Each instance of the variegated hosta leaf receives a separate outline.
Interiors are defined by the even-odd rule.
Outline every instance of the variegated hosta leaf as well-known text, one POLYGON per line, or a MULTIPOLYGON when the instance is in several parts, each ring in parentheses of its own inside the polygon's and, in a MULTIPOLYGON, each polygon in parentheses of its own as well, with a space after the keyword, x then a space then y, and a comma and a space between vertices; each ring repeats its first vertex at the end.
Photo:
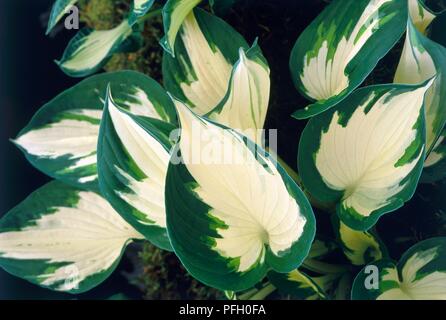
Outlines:
POLYGON ((433 84, 426 94, 425 105, 426 129, 426 151, 428 155, 441 133, 446 122, 446 85, 446 64, 444 63, 446 59, 446 48, 430 40, 418 31, 409 20, 404 49, 396 72, 394 82, 397 83, 403 83, 416 84, 427 80, 437 75, 433 84))
POLYGON ((252 48, 245 53, 244 49, 240 49, 240 59, 234 66, 229 84, 228 91, 225 97, 219 105, 207 115, 207 117, 221 124, 236 130, 244 134, 259 145, 262 145, 262 132, 269 104, 270 88, 270 71, 267 63, 262 54, 256 42, 252 48))
POLYGON ((99 31, 88 28, 81 29, 69 43, 60 61, 56 61, 60 68, 68 75, 74 77, 83 77, 92 74, 101 69, 111 55, 119 50, 125 41, 133 32, 131 24, 126 19, 115 28, 108 30, 103 30, 99 31))
MULTIPOLYGON (((165 181, 172 144, 169 140, 169 134, 176 127, 171 124, 154 119, 135 116, 117 106, 108 90, 105 109, 101 124, 98 148, 98 169, 101 192, 121 215, 150 241, 162 249, 170 249, 170 245, 166 230, 166 218, 164 200, 165 181)), ((173 104, 170 100, 166 108, 174 109, 173 104)))
POLYGON ((299 172, 306 188, 314 198, 324 204, 337 204, 337 214, 347 226, 356 230, 366 230, 373 226, 381 215, 399 208, 406 201, 411 198, 418 181, 424 159, 425 133, 423 99, 433 80, 416 86, 404 85, 386 85, 366 87, 356 91, 334 108, 311 119, 303 132, 299 146, 299 172))
POLYGON ((371 269, 370 265, 361 271, 356 278, 353 285, 352 294, 352 299, 369 300, 446 300, 446 238, 434 238, 420 242, 415 245, 404 254, 398 263, 388 260, 383 260, 374 264, 378 269, 379 280, 378 284, 375 288, 371 286, 371 281, 370 277, 374 271, 365 271, 371 269))
POLYGON ((323 289, 320 286, 325 278, 324 276, 320 277, 311 277, 302 272, 298 270, 294 270, 291 272, 286 274, 274 272, 272 271, 268 273, 268 278, 271 282, 282 294, 289 295, 294 298, 305 300, 312 300, 327 299, 327 296, 323 289))
POLYGON ((339 242, 346 257, 350 260, 353 265, 361 266, 371 262, 383 259, 387 252, 383 244, 375 233, 370 231, 357 231, 350 228, 339 220, 335 215, 333 218, 333 226, 339 242))
POLYGON ((193 10, 202 0, 168 0, 163 8, 163 21, 165 36, 161 39, 160 43, 162 46, 170 55, 175 56, 176 51, 175 48, 175 42, 179 31, 182 25, 186 18, 193 10))
POLYGON ((133 0, 133 5, 129 16, 128 19, 129 24, 132 25, 140 18, 144 16, 150 10, 153 5, 155 1, 156 0, 133 0))
POLYGON ((412 21, 416 28, 421 33, 425 35, 429 26, 436 17, 436 15, 424 4, 424 0, 408 0, 409 12, 410 17, 412 21))
POLYGON ((56 0, 54 4, 53 5, 47 27, 46 34, 48 35, 51 31, 72 6, 76 4, 78 0, 56 0))
POLYGON ((231 77, 233 66, 239 59, 239 48, 248 49, 246 41, 229 25, 217 17, 197 8, 185 18, 175 44, 175 58, 165 52, 163 59, 163 76, 166 89, 179 99, 185 102, 199 115, 205 115, 214 109, 226 95, 231 77))
POLYGON ((239 291, 251 287, 262 279, 270 268, 279 272, 289 272, 298 267, 308 254, 315 231, 314 215, 308 201, 300 189, 278 164, 273 163, 270 157, 260 148, 235 131, 211 122, 196 115, 183 104, 177 102, 177 112, 180 118, 181 132, 180 142, 173 151, 167 175, 166 190, 166 207, 168 232, 173 249, 188 271, 199 280, 211 286, 225 290, 239 291))
POLYGON ((307 118, 325 111, 341 101, 359 85, 373 69, 377 63, 393 46, 405 30, 407 18, 407 0, 334 0, 305 30, 298 39, 292 52, 290 63, 291 72, 296 86, 306 97, 317 102, 295 112, 294 116, 299 119, 307 118))
POLYGON ((444 179, 446 176, 446 129, 444 129, 435 144, 432 150, 427 157, 424 163, 424 167, 422 176, 420 181, 428 183, 435 182, 444 179))
POLYGON ((307 259, 311 259, 320 258, 330 253, 336 249, 337 247, 335 243, 331 241, 327 240, 325 240, 315 239, 312 245, 309 253, 307 257, 307 259))
POLYGON ((26 127, 19 134, 14 142, 24 153, 29 161, 37 168, 46 174, 69 184, 87 189, 97 189, 96 151, 99 128, 107 85, 110 84, 116 99, 121 105, 134 114, 146 116, 166 121, 175 121, 175 113, 174 108, 163 108, 171 104, 170 99, 155 81, 140 73, 129 71, 122 71, 94 76, 65 91, 41 108, 26 127))
POLYGON ((115 269, 127 244, 133 239, 143 239, 142 235, 135 230, 116 213, 106 200, 95 193, 73 188, 59 182, 52 182, 37 190, 0 220, 0 266, 12 274, 34 283, 54 290, 75 293, 79 293, 87 291, 103 282, 115 269))

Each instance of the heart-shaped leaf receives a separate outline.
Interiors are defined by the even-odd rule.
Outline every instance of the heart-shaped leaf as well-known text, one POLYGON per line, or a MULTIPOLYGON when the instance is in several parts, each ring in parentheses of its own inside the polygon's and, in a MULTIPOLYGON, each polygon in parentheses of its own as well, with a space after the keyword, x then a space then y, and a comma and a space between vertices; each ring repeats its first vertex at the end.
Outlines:
POLYGON ((299 146, 299 172, 306 189, 316 199, 322 203, 336 205, 338 214, 344 224, 355 230, 366 230, 373 226, 381 215, 399 208, 406 201, 411 198, 419 178, 424 160, 425 134, 423 101, 426 92, 432 84, 433 79, 423 84, 415 86, 405 85, 385 85, 366 87, 356 91, 332 109, 311 119, 302 134, 299 146))
POLYGON ((182 25, 175 43, 175 58, 166 52, 163 57, 163 79, 167 90, 194 110, 198 115, 205 115, 214 109, 226 95, 231 77, 233 66, 239 59, 239 48, 248 50, 249 46, 240 34, 225 22, 217 17, 197 8, 187 16, 182 25))
MULTIPOLYGON (((154 244, 163 249, 170 250, 170 244, 166 232, 166 218, 164 200, 165 181, 169 160, 169 152, 172 146, 169 136, 171 131, 176 128, 172 124, 153 119, 133 115, 119 107, 113 99, 109 90, 106 98, 104 114, 101 123, 98 148, 98 165, 99 181, 101 192, 124 218, 154 244)), ((174 109, 173 105, 169 98, 165 106, 165 110, 174 109)), ((151 97, 157 94, 161 97, 165 94, 161 91, 151 90, 151 97)))
POLYGON ((58 182, 52 182, 37 190, 0 220, 0 266, 7 271, 14 275, 36 284, 50 289, 72 293, 81 293, 87 291, 103 282, 115 269, 127 244, 134 239, 143 239, 142 235, 135 230, 116 213, 106 200, 95 193, 74 188, 58 182))
POLYGON ((166 207, 168 232, 173 249, 190 274, 206 284, 224 290, 238 291, 249 288, 261 280, 269 269, 281 272, 290 272, 299 266, 308 253, 315 233, 315 224, 314 217, 310 204, 296 184, 279 165, 274 163, 268 154, 243 136, 232 130, 209 121, 196 115, 182 103, 177 102, 177 112, 179 116, 181 128, 181 139, 173 152, 167 175, 166 190, 166 207))
POLYGON ((324 111, 337 104, 352 92, 367 76, 374 68, 379 60, 389 51, 402 35, 406 26, 407 16, 407 0, 333 0, 324 10, 304 31, 298 39, 293 49, 290 61, 290 66, 294 82, 296 86, 305 97, 317 102, 295 112, 293 116, 299 119, 311 117, 324 111))
POLYGON ((135 115, 141 115, 161 120, 175 122, 175 110, 162 107, 170 104, 170 100, 161 87, 153 80, 142 74, 131 71, 121 71, 90 77, 72 88, 65 91, 41 108, 26 127, 19 134, 14 143, 22 150, 29 161, 37 168, 46 174, 68 184, 86 189, 97 190, 96 152, 99 128, 107 85, 111 86, 117 101, 125 108, 135 115))
POLYGON ((446 300, 446 238, 433 238, 421 242, 415 245, 404 254, 398 263, 390 260, 383 260, 379 262, 368 265, 359 273, 354 282, 352 290, 352 299, 367 300, 446 300))

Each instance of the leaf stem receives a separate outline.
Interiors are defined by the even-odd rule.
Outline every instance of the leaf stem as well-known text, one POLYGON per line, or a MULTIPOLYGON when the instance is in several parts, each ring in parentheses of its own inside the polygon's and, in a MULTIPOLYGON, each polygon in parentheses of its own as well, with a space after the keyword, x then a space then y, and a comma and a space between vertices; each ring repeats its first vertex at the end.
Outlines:
POLYGON ((153 10, 149 12, 138 20, 138 23, 141 23, 146 21, 152 18, 162 14, 162 8, 158 8, 160 9, 153 10))
POLYGON ((339 281, 338 286, 336 290, 335 296, 335 300, 348 300, 350 295, 351 279, 351 274, 347 273, 343 275, 339 281))
POLYGON ((313 259, 306 259, 301 266, 311 271, 316 272, 322 274, 337 274, 345 272, 349 270, 344 266, 340 265, 336 265, 323 262, 313 259))
POLYGON ((249 300, 263 300, 273 292, 277 289, 270 283, 265 286, 265 287, 261 289, 255 294, 248 299, 249 300))

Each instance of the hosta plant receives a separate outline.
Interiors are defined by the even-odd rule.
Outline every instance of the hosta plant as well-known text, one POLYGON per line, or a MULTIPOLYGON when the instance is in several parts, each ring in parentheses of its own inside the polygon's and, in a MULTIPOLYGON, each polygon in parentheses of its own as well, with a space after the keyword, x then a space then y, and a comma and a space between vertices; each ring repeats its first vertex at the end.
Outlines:
MULTIPOLYGON (((98 286, 114 271, 130 242, 147 243, 176 256, 191 277, 231 299, 446 299, 446 251, 444 197, 440 196, 445 177, 446 69, 446 43, 440 33, 445 15, 421 0, 331 0, 309 25, 289 39, 289 76, 276 76, 278 61, 269 57, 274 50, 263 43, 274 30, 269 28, 257 38, 247 38, 242 25, 232 26, 224 19, 242 9, 254 16, 264 2, 179 0, 157 1, 134 0, 127 3, 128 13, 110 30, 81 29, 70 42, 57 65, 70 77, 87 77, 42 106, 13 141, 32 165, 55 180, 32 194, 0 219, 0 266, 9 273, 49 289, 77 294, 98 286), (144 45, 146 23, 161 16, 164 36, 155 50, 162 50, 162 77, 129 70, 100 72, 113 55, 137 50, 144 45), (295 109, 284 116, 305 127, 298 135, 281 136, 287 125, 277 122, 275 128, 267 121, 283 110, 275 107, 281 87, 289 88, 294 83, 293 95, 302 97, 285 101, 295 109), (293 162, 281 160, 285 149, 298 150, 293 162), (441 225, 435 229, 418 229, 416 237, 406 235, 432 221, 441 225), (387 81, 377 81, 377 69, 387 67, 387 81)), ((48 33, 77 1, 56 0, 50 15, 48 33)), ((287 11, 287 2, 268 5, 287 11)))

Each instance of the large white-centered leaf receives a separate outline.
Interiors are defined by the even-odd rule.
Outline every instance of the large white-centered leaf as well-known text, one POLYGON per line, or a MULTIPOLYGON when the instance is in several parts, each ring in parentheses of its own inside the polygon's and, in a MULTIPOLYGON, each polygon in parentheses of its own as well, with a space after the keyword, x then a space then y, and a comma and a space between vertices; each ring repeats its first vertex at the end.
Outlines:
POLYGON ((51 31, 72 6, 76 4, 78 0, 56 0, 53 4, 48 23, 46 32, 47 36, 51 31))
POLYGON ((384 260, 372 264, 378 267, 379 283, 377 288, 368 288, 365 286, 370 284, 367 278, 371 272, 366 272, 367 267, 359 273, 354 282, 352 292, 352 298, 362 300, 446 300, 446 238, 433 238, 418 243, 408 250, 402 257, 398 263, 390 260, 384 260))
POLYGON ((239 131, 247 136, 257 144, 262 145, 262 131, 265 121, 269 103, 270 91, 270 71, 267 63, 264 58, 256 42, 253 47, 245 53, 243 49, 240 49, 240 60, 234 65, 227 93, 225 97, 219 105, 206 116, 218 123, 239 131))
POLYGON ((178 102, 177 107, 181 128, 181 139, 173 152, 167 175, 166 190, 166 207, 168 232, 173 249, 188 271, 199 280, 211 286, 226 290, 239 291, 250 287, 262 279, 270 268, 280 272, 289 272, 299 266, 309 251, 315 232, 314 215, 308 201, 293 180, 260 148, 235 131, 211 122, 196 115, 183 104, 178 102))
POLYGON ((374 68, 379 60, 389 51, 402 35, 406 26, 407 16, 407 0, 333 0, 324 10, 304 31, 300 36, 293 49, 290 61, 291 72, 296 86, 305 97, 317 102, 295 112, 294 116, 299 119, 311 117, 328 109, 338 103, 352 92, 367 76, 374 68))
POLYGON ((132 26, 127 20, 125 20, 114 28, 109 30, 95 30, 88 28, 81 29, 69 43, 63 54, 62 58, 56 62, 62 70, 68 75, 74 77, 83 77, 92 74, 101 69, 111 55, 119 50, 127 38, 133 33, 132 26))
POLYGON ((247 50, 248 46, 245 40, 229 25, 217 17, 197 8, 187 16, 182 25, 175 43, 175 58, 165 52, 163 59, 163 79, 167 90, 194 110, 198 115, 204 115, 210 112, 220 103, 227 93, 234 64, 239 60, 239 52, 240 48, 247 50))
POLYGON ((173 108, 163 108, 171 104, 170 99, 155 81, 140 73, 129 71, 122 71, 94 76, 65 91, 41 108, 26 127, 19 134, 14 142, 24 153, 29 161, 37 168, 46 174, 74 186, 78 186, 87 189, 97 189, 96 149, 103 106, 106 89, 109 84, 114 91, 116 100, 125 108, 135 115, 141 115, 165 121, 175 121, 175 112, 173 108))
POLYGON ((336 205, 337 212, 343 223, 356 230, 368 230, 381 215, 399 208, 404 202, 411 198, 418 181, 425 155, 424 96, 434 80, 419 85, 386 85, 366 87, 356 91, 346 99, 330 110, 311 119, 303 132, 299 146, 299 171, 305 187, 315 199, 327 205, 336 205))
MULTIPOLYGON (((172 146, 169 136, 170 132, 176 128, 172 124, 154 119, 136 116, 119 107, 113 99, 109 90, 107 94, 105 110, 101 125, 98 148, 98 169, 101 192, 121 215, 148 239, 156 245, 164 249, 170 249, 170 244, 166 232, 166 218, 164 200, 165 182, 169 160, 169 152, 172 146)), ((173 110, 173 103, 169 100, 165 108, 173 110)))
POLYGON ((440 135, 446 122, 446 88, 444 85, 446 82, 446 67, 445 63, 446 57, 446 48, 430 40, 416 29, 414 25, 409 21, 408 24, 405 44, 399 64, 394 79, 394 83, 403 83, 416 84, 427 80, 436 75, 436 79, 427 93, 425 104, 426 126, 426 151, 429 154, 440 135))
POLYGON ((350 228, 342 222, 335 216, 333 216, 333 226, 339 242, 346 257, 350 260, 353 265, 361 266, 371 262, 383 259, 387 252, 384 246, 376 234, 370 231, 358 231, 350 228))
POLYGON ((0 220, 0 266, 12 274, 34 283, 54 290, 75 293, 85 292, 101 283, 110 275, 117 265, 127 244, 133 239, 143 239, 142 235, 135 230, 109 205, 107 201, 95 193, 74 188, 58 182, 52 182, 37 190, 0 220))
POLYGON ((202 0, 168 0, 163 8, 163 23, 165 35, 161 40, 160 43, 167 52, 173 56, 175 55, 175 41, 178 33, 182 25, 186 18, 192 11, 202 0))

